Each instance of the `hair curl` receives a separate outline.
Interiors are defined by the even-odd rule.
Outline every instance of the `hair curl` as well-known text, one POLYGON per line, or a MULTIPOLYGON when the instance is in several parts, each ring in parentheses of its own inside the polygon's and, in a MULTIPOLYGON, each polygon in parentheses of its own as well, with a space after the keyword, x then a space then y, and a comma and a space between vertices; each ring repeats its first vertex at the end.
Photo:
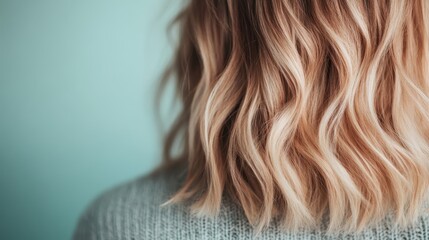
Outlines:
POLYGON ((178 158, 187 162, 188 172, 184 184, 167 203, 176 203, 196 197, 191 206, 194 213, 213 215, 219 212, 223 194, 229 194, 239 203, 249 221, 258 231, 269 225, 275 216, 279 216, 287 229, 316 226, 325 212, 329 213, 328 230, 358 231, 380 220, 392 211, 398 224, 405 226, 417 218, 425 199, 429 184, 429 37, 429 0, 355 0, 351 1, 337 0, 328 1, 310 0, 191 0, 177 18, 180 34, 177 52, 168 74, 174 74, 183 108, 167 136, 164 147, 167 161, 174 160, 172 153, 173 142, 179 138, 183 129, 184 145, 182 153, 178 158))

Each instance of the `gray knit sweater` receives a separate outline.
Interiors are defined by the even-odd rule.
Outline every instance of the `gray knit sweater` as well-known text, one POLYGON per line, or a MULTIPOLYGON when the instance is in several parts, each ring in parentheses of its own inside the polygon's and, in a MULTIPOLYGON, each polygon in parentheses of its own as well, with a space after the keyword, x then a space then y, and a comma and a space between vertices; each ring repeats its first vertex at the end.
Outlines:
POLYGON ((164 201, 177 189, 184 178, 186 169, 178 164, 171 167, 162 169, 150 175, 139 178, 107 191, 94 200, 82 215, 77 225, 73 239, 78 240, 130 240, 153 239, 159 240, 166 239, 226 239, 354 239, 429 239, 429 214, 423 214, 415 225, 404 230, 392 227, 390 217, 375 227, 368 229, 357 235, 349 235, 345 234, 333 235, 326 234, 323 226, 318 230, 305 230, 293 233, 281 231, 276 221, 267 229, 255 236, 241 209, 231 201, 225 200, 219 216, 215 218, 194 217, 188 212, 186 207, 182 205, 174 205, 162 208, 158 206, 164 201))

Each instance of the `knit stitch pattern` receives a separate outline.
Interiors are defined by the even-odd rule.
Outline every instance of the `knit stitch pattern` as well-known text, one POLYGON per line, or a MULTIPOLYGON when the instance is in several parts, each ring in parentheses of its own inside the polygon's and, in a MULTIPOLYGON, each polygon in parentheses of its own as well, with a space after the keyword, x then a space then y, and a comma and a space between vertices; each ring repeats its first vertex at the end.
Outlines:
POLYGON ((326 233, 326 221, 319 230, 304 230, 296 232, 290 232, 282 230, 276 221, 256 236, 252 227, 248 222, 240 207, 227 199, 223 201, 220 213, 217 217, 212 218, 206 217, 198 217, 191 214, 184 204, 177 204, 164 207, 160 207, 179 187, 185 176, 186 168, 180 165, 173 165, 148 175, 138 178, 106 191, 93 201, 80 217, 73 236, 73 240, 131 240, 154 239, 158 240, 169 239, 187 240, 216 239, 222 240, 237 239, 258 239, 262 240, 273 239, 287 240, 292 239, 419 239, 429 240, 429 213, 424 212, 415 224, 405 229, 393 227, 392 218, 388 217, 377 225, 369 228, 358 234, 350 234, 340 233, 335 235, 326 233))

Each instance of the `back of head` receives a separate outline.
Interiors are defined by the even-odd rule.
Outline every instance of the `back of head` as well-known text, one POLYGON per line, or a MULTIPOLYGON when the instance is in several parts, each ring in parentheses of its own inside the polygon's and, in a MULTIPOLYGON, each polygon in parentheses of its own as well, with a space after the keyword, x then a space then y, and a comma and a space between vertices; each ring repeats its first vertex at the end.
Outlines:
POLYGON ((416 219, 427 194, 429 182, 429 2, 425 0, 381 1, 361 0, 346 1, 290 0, 191 0, 177 18, 181 35, 176 57, 171 69, 175 74, 183 109, 169 135, 165 147, 171 153, 172 143, 183 130, 185 142, 181 158, 188 162, 188 174, 183 186, 171 199, 171 203, 193 199, 192 212, 212 215, 219 211, 223 194, 229 194, 239 203, 250 223, 260 230, 278 216, 287 229, 316 226, 324 213, 329 213, 329 230, 359 230, 384 218, 389 212, 393 212, 397 222, 404 226, 416 219))

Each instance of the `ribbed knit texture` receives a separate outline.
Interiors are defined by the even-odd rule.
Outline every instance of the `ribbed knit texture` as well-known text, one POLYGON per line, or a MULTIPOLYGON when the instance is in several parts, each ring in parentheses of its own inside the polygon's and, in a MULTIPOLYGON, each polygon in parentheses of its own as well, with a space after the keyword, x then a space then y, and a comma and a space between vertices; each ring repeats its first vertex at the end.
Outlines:
POLYGON ((206 239, 327 239, 429 239, 429 214, 424 212, 415 225, 405 229, 394 228, 390 217, 376 226, 368 229, 357 235, 346 234, 330 235, 323 230, 327 226, 321 226, 321 230, 303 230, 295 233, 282 231, 276 221, 267 229, 255 236, 252 228, 247 221, 241 209, 231 201, 225 200, 218 217, 210 218, 192 216, 184 205, 174 205, 163 208, 159 206, 163 202, 177 190, 184 178, 186 169, 182 166, 177 165, 158 171, 152 174, 129 182, 107 191, 94 200, 82 215, 75 230, 73 239, 78 240, 130 240, 153 239, 159 240, 168 239, 193 239, 197 240, 206 239))

